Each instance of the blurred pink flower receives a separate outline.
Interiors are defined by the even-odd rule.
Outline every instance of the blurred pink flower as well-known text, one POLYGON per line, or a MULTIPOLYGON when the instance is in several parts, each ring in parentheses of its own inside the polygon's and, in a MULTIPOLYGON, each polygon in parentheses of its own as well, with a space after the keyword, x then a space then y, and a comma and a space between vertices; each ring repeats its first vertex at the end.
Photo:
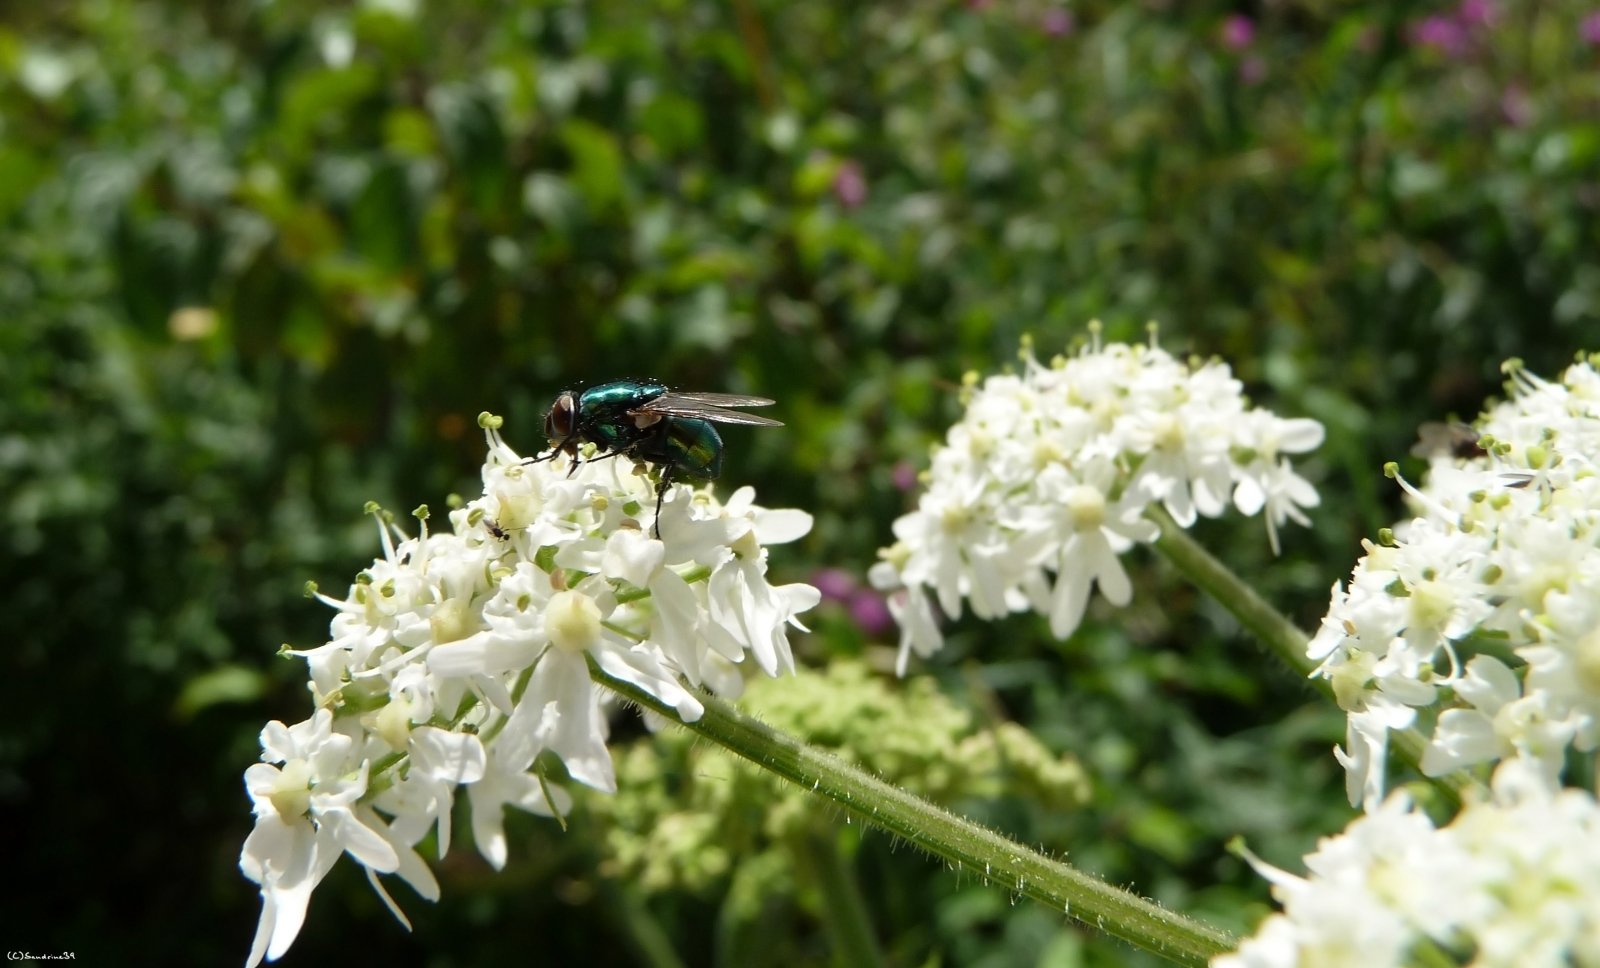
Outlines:
POLYGON ((859 583, 855 576, 842 568, 823 568, 813 573, 809 581, 821 594, 824 600, 843 602, 849 599, 858 589, 859 583))
POLYGON ((1462 24, 1480 27, 1487 27, 1496 19, 1498 11, 1494 0, 1462 0, 1458 8, 1456 16, 1462 24))
POLYGON ((893 620, 883 596, 877 592, 869 589, 862 589, 852 596, 848 606, 852 619, 861 630, 869 635, 878 635, 888 631, 893 625, 893 620))
POLYGON ((892 479, 895 487, 903 492, 911 492, 917 485, 917 469, 911 462, 903 459, 895 464, 892 471, 892 479))
POLYGON ((1411 42, 1416 46, 1432 48, 1454 58, 1464 56, 1471 49, 1471 39, 1465 25, 1453 17, 1446 15, 1431 15, 1412 25, 1410 32, 1411 42))
POLYGON ((860 164, 853 160, 845 160, 839 165, 834 178, 832 187, 835 197, 841 205, 848 209, 857 209, 866 201, 868 190, 864 172, 860 164))
POLYGON ((1041 18, 1040 28, 1046 35, 1054 37, 1064 36, 1071 33, 1075 25, 1074 17, 1071 12, 1063 8, 1055 7, 1045 12, 1041 18))
POLYGON ((1596 11, 1585 17, 1580 24, 1580 34, 1584 40, 1592 45, 1600 46, 1600 11, 1596 11))
POLYGON ((1248 48, 1253 42, 1255 34, 1255 26, 1251 18, 1234 13, 1224 20, 1220 29, 1221 43, 1230 50, 1237 52, 1248 48))
POLYGON ((1253 86, 1262 82, 1267 74, 1267 66, 1265 61, 1261 56, 1251 54, 1245 57, 1241 62, 1238 69, 1240 78, 1246 85, 1253 86))
POLYGON ((869 635, 879 635, 893 626, 893 620, 883 596, 872 589, 863 587, 857 576, 842 568, 825 568, 815 571, 808 581, 821 592, 823 600, 843 606, 856 626, 869 635))

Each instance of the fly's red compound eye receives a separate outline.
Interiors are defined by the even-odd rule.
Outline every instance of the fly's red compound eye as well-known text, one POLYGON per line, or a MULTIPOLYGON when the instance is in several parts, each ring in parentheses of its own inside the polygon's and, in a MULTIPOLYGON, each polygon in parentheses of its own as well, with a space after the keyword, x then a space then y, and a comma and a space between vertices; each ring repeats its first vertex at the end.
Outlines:
POLYGON ((572 436, 576 428, 576 401, 572 392, 564 392, 556 398, 546 418, 546 436, 554 445, 559 446, 572 436))

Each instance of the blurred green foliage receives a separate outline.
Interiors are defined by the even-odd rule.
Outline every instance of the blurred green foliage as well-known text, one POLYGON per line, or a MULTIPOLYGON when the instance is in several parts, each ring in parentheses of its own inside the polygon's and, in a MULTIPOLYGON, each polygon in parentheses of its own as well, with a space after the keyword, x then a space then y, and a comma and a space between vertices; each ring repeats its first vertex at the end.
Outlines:
MULTIPOLYGON (((361 502, 405 508, 474 486, 478 410, 507 414, 510 439, 532 452, 553 392, 576 381, 649 374, 683 387, 777 397, 785 433, 729 434, 728 483, 756 483, 764 504, 812 509, 815 533, 773 566, 797 578, 824 564, 862 573, 909 497, 895 486, 953 416, 960 373, 1002 367, 1026 330, 1046 353, 1069 344, 1093 315, 1130 340, 1154 317, 1169 348, 1227 357, 1263 403, 1328 423, 1318 524, 1272 561, 1256 528, 1209 524, 1200 536, 1308 625, 1395 500, 1380 463, 1403 452, 1418 421, 1474 412, 1509 354, 1549 373, 1600 329, 1600 56, 1571 7, 1532 3, 1051 3, 785 4, 770 0, 560 3, 80 0, 8 9, 0 28, 0 518, 7 589, 0 807, 21 837, 12 945, 115 961, 133 949, 168 963, 224 963, 245 953, 258 902, 233 865, 250 818, 239 778, 262 720, 303 715, 297 666, 269 658, 280 642, 318 642, 329 616, 298 596, 307 577, 340 586, 376 549, 361 502)), ((1057 645, 1032 620, 957 625, 931 673, 949 695, 1079 758, 1096 785, 1090 808, 1048 815, 1000 807, 990 821, 1173 906, 1243 928, 1266 894, 1221 845, 1237 831, 1282 864, 1345 816, 1330 747, 1340 723, 1240 636, 1226 616, 1144 556, 1136 603, 1057 645)), ((367 956, 438 965, 522 963, 531 944, 555 962, 628 963, 642 954, 608 937, 619 909, 599 843, 529 819, 505 875, 460 848, 441 867, 444 903, 408 902, 418 933, 405 937, 349 869, 321 888, 289 963, 316 964, 356 942, 367 956)), ((859 859, 882 941, 900 958, 966 965, 1118 963, 1128 952, 867 837, 859 859)), ((888 638, 827 605, 801 650, 810 665, 861 653, 881 668, 888 638)), ((681 958, 705 962, 719 907, 689 896, 647 902, 681 958)), ((806 921, 778 924, 806 951, 806 921)))

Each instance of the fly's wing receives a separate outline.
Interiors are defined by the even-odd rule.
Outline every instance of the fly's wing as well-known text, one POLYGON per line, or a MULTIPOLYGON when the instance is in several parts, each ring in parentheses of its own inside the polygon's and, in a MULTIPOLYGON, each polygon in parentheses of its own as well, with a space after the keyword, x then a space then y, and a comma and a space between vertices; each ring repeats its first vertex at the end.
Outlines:
POLYGON ((763 406, 773 404, 773 400, 761 397, 710 393, 690 393, 668 392, 650 400, 629 413, 654 413, 685 417, 715 422, 759 426, 783 426, 780 421, 725 408, 763 406))
POLYGON ((656 400, 669 399, 681 402, 698 403, 721 407, 751 407, 772 405, 775 401, 769 398, 753 396, 729 394, 668 391, 656 400))

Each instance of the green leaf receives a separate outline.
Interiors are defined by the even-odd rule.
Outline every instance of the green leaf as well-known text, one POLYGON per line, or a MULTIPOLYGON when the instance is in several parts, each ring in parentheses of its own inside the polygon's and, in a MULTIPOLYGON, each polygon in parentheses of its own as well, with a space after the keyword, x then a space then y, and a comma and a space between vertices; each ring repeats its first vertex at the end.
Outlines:
POLYGON ((571 156, 572 165, 571 182, 592 213, 601 214, 618 204, 624 195, 624 160, 616 139, 605 129, 586 121, 570 120, 561 126, 561 139, 571 156))
POLYGON ((242 665, 228 664, 213 669, 189 680, 184 686, 174 706, 175 711, 181 719, 189 719, 209 707, 226 703, 248 703, 260 698, 265 693, 266 677, 259 671, 242 665))

